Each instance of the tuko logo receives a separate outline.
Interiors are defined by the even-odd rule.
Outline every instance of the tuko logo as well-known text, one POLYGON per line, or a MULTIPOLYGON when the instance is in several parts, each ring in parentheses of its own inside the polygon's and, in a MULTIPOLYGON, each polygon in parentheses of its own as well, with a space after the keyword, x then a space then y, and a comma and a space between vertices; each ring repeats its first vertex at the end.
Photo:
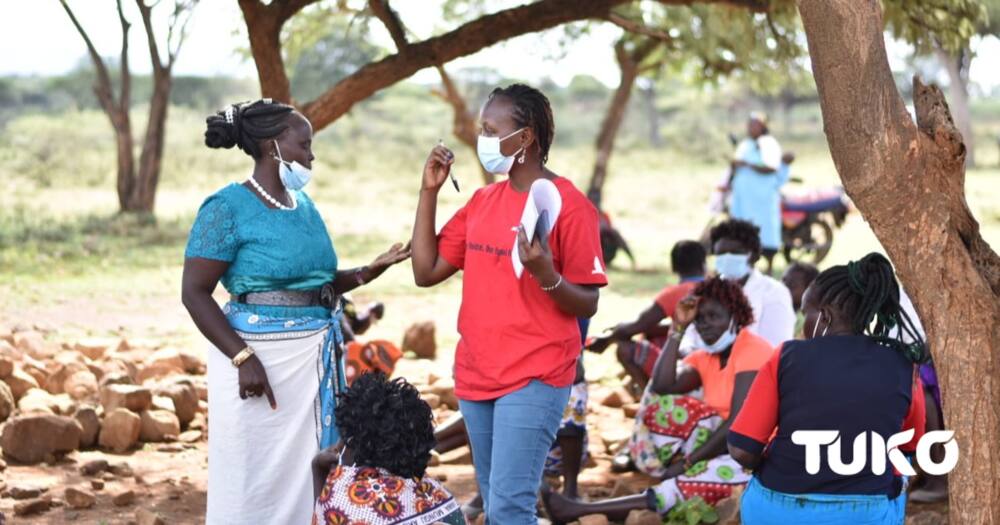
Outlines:
MULTIPOLYGON (((826 445, 827 459, 830 470, 839 475, 848 476, 859 474, 866 466, 871 457, 871 473, 879 475, 886 471, 886 459, 900 473, 907 476, 914 476, 916 472, 898 447, 911 441, 915 431, 911 429, 890 436, 887 441, 880 435, 874 432, 865 432, 856 436, 853 443, 853 457, 849 463, 843 463, 841 453, 841 440, 839 431, 831 430, 800 430, 792 433, 791 437, 792 443, 805 446, 805 464, 807 473, 813 475, 819 473, 821 458, 821 448, 826 445), (868 454, 868 435, 871 436, 871 452, 868 454)), ((959 458, 959 450, 957 442, 953 439, 954 431, 941 430, 928 432, 919 440, 916 451, 916 462, 925 473, 933 475, 948 474, 956 465, 959 458), (931 446, 939 443, 944 445, 944 459, 940 462, 934 462, 930 456, 931 446)))

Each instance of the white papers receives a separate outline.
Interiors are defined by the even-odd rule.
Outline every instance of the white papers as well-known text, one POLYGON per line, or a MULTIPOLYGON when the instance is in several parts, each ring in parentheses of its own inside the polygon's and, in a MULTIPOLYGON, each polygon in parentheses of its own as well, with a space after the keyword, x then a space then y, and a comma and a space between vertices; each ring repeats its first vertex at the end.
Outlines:
MULTIPOLYGON (((562 202, 561 197, 554 183, 547 179, 538 179, 531 186, 520 223, 524 227, 529 243, 533 240, 538 226, 544 230, 546 236, 551 233, 560 214, 562 202), (540 215, 544 217, 539 225, 540 215)), ((520 260, 518 250, 518 242, 515 237, 514 245, 511 254, 514 271, 517 278, 522 276, 524 268, 520 260)))

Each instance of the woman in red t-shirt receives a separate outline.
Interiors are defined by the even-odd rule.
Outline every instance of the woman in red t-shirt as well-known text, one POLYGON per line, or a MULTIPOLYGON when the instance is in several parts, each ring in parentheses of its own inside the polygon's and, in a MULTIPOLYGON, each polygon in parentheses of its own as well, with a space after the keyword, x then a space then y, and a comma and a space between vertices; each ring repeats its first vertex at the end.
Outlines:
POLYGON ((437 235, 435 219, 438 192, 448 177, 455 155, 444 146, 435 147, 425 165, 412 241, 414 275, 417 286, 430 287, 463 270, 463 296, 457 327, 461 336, 456 352, 454 371, 456 391, 469 434, 478 481, 489 523, 536 524, 535 501, 546 454, 553 441, 574 379, 581 344, 577 317, 589 318, 597 311, 599 288, 607 283, 599 240, 598 211, 571 183, 545 167, 554 134, 554 121, 548 99, 535 88, 516 84, 492 92, 482 110, 478 157, 486 170, 509 178, 478 190, 437 235), (532 183, 540 179, 552 181, 560 195, 563 204, 549 236, 528 242, 520 220, 532 183), (516 248, 526 271, 517 278, 510 256, 516 248))

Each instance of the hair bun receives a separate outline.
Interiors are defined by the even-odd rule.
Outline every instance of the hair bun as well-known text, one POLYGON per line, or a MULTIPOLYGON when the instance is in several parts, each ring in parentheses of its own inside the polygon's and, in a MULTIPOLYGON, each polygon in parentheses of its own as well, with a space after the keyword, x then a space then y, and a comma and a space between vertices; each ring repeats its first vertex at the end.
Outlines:
POLYGON ((207 126, 205 133, 205 144, 210 148, 216 149, 221 148, 230 149, 237 145, 239 140, 239 136, 238 123, 236 119, 235 114, 239 113, 239 108, 235 106, 228 106, 227 108, 218 112, 214 115, 209 116, 206 120, 207 126))

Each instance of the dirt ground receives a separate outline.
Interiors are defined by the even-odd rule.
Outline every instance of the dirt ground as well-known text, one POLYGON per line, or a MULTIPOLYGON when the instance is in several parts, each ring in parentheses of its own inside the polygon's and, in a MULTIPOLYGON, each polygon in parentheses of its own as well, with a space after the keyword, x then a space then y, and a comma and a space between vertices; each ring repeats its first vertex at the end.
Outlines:
MULTIPOLYGON (((112 524, 139 523, 139 513, 150 511, 158 515, 168 524, 195 524, 204 522, 207 479, 207 443, 203 440, 190 444, 147 444, 126 454, 115 454, 97 450, 75 451, 55 463, 24 466, 7 461, 6 469, 0 468, 0 493, 13 487, 42 489, 57 504, 46 512, 29 517, 14 517, 15 500, 10 497, 0 498, 0 511, 8 523, 47 524, 61 523, 112 524), (105 475, 103 489, 92 489, 91 478, 80 474, 79 467, 92 459, 105 459, 111 464, 127 462, 133 475, 105 475), (67 487, 87 488, 97 496, 96 504, 88 510, 74 510, 64 503, 67 487), (114 505, 113 497, 127 491, 135 492, 135 501, 123 506, 114 505)), ((597 374, 602 379, 591 383, 589 391, 588 423, 590 461, 579 478, 582 498, 592 500, 635 493, 655 484, 654 479, 636 473, 622 475, 610 473, 610 461, 613 453, 629 435, 632 419, 626 416, 625 409, 601 404, 611 394, 616 391, 625 405, 634 404, 622 388, 597 374)), ((469 501, 477 491, 468 447, 462 447, 441 456, 440 463, 429 468, 429 474, 443 481, 461 502, 469 501)), ((420 388, 437 378, 450 377, 450 355, 444 355, 435 360, 404 358, 397 366, 396 375, 405 377, 420 388)), ((932 525, 945 522, 947 505, 920 506, 911 504, 907 524, 932 525)), ((436 420, 441 423, 455 412, 443 405, 435 409, 436 420)), ((139 332, 123 327, 123 333, 139 332)), ((549 480, 557 488, 559 480, 549 480)))

